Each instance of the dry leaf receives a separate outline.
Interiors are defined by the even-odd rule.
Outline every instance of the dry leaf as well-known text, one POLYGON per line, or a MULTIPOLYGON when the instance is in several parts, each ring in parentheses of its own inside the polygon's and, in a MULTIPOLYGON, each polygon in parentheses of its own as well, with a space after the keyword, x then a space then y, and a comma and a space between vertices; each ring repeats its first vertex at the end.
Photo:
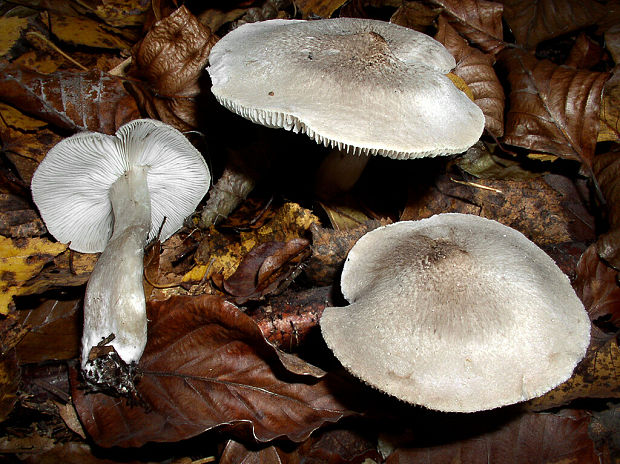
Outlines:
POLYGON ((606 217, 609 226, 608 231, 599 237, 596 245, 599 256, 619 271, 620 269, 620 151, 613 151, 594 157, 593 170, 594 174, 606 203, 605 209, 606 217))
POLYGON ((295 0, 295 6, 302 14, 302 18, 307 19, 313 17, 330 18, 335 11, 346 3, 346 0, 295 0))
POLYGON ((148 410, 102 394, 85 394, 74 380, 73 398, 85 429, 95 442, 102 446, 139 446, 149 441, 177 441, 188 438, 218 426, 235 425, 250 431, 258 441, 267 441, 283 435, 294 441, 304 440, 323 423, 336 421, 348 413, 342 403, 336 398, 328 380, 296 376, 283 369, 275 348, 266 342, 256 324, 233 305, 215 296, 204 295, 199 297, 173 297, 166 302, 149 302, 149 339, 139 366, 144 373, 136 388, 148 410))
POLYGON ((564 64, 571 67, 588 69, 593 67, 599 63, 603 56, 603 48, 596 42, 584 33, 580 33, 577 37, 564 64))
POLYGON ((116 34, 114 29, 89 18, 85 16, 67 16, 60 14, 52 13, 49 14, 49 21, 52 34, 61 41, 74 46, 84 46, 105 49, 121 50, 129 47, 129 43, 116 34))
POLYGON ((467 437, 449 442, 443 437, 446 427, 445 423, 440 435, 430 439, 435 443, 440 442, 434 446, 426 446, 418 440, 414 443, 418 446, 400 447, 388 457, 384 464, 405 464, 409 463, 424 464, 449 464, 529 463, 600 464, 593 442, 588 435, 589 415, 580 411, 567 410, 557 414, 525 414, 503 423, 496 423, 494 427, 481 432, 478 427, 468 427, 466 419, 460 426, 461 435, 467 437))
POLYGON ((7 59, 12 59, 19 55, 20 42, 29 26, 31 21, 31 19, 27 17, 8 17, 4 16, 0 18, 0 31, 3 31, 0 35, 0 57, 7 59))
POLYGON ((143 25, 146 20, 147 13, 151 8, 151 2, 147 2, 142 0, 103 0, 96 3, 93 12, 96 16, 107 24, 116 27, 139 27, 143 25))
POLYGON ((429 26, 433 24, 438 16, 441 12, 441 8, 432 8, 416 1, 407 1, 402 3, 390 18, 391 23, 410 28, 421 32, 425 32, 429 26))
POLYGON ((487 53, 496 54, 504 48, 502 18, 503 7, 501 3, 483 0, 431 0, 436 4, 442 6, 450 21, 450 25, 471 42, 475 44, 487 53))
POLYGON ((37 212, 34 210, 29 202, 20 196, 8 193, 2 193, 0 188, 0 235, 16 238, 30 237, 43 235, 47 231, 37 212))
POLYGON ((457 63, 456 67, 452 72, 463 79, 473 94, 473 100, 483 111, 485 118, 485 129, 495 137, 502 137, 504 130, 504 106, 505 96, 501 85, 493 68, 494 59, 491 57, 468 45, 443 16, 439 16, 438 31, 434 38, 442 43, 455 58, 457 63))
POLYGON ((87 130, 112 134, 121 125, 139 116, 134 102, 124 88, 121 79, 96 70, 85 72, 60 71, 50 74, 41 74, 13 65, 15 64, 0 64, 0 99, 23 112, 61 128, 72 131, 87 130))
POLYGON ((4 422, 12 410, 17 400, 17 391, 20 380, 20 372, 17 361, 15 350, 11 349, 0 356, 0 422, 4 422))
POLYGON ((195 99, 200 93, 199 79, 205 68, 210 50, 218 39, 183 6, 164 19, 154 24, 143 40, 134 46, 132 52, 135 68, 131 73, 137 77, 145 80, 145 84, 133 83, 131 87, 140 103, 151 117, 161 120, 183 131, 198 128, 198 109, 195 99))
POLYGON ((596 23, 606 12, 607 8, 604 4, 591 0, 504 0, 504 18, 509 25, 518 43, 532 49, 541 42, 582 28, 596 23))
POLYGON ((606 31, 604 36, 605 40, 605 44, 607 49, 611 55, 613 59, 616 64, 620 64, 620 25, 617 24, 606 31))
POLYGON ((617 336, 606 335, 594 328, 592 339, 584 358, 575 369, 572 376, 568 380, 539 398, 532 399, 526 403, 527 407, 534 411, 540 411, 558 407, 567 404, 576 399, 583 398, 620 398, 620 351, 617 336))
POLYGON ((559 66, 545 60, 539 61, 533 56, 519 49, 513 49, 502 52, 500 59, 509 71, 508 77, 511 88, 509 97, 510 101, 505 127, 504 143, 549 153, 565 158, 578 160, 589 165, 593 157, 598 132, 601 95, 608 74, 559 66))
POLYGON ((582 255, 577 266, 577 274, 573 285, 577 294, 584 304, 590 316, 591 320, 595 321, 600 318, 610 322, 620 329, 620 288, 617 278, 618 273, 602 261, 598 255, 595 245, 591 245, 582 255))
POLYGON ((53 242, 46 239, 36 238, 12 239, 0 235, 0 314, 7 314, 14 295, 26 294, 28 288, 23 285, 28 280, 38 275, 45 265, 54 259, 58 255, 67 249, 67 245, 53 242))
POLYGON ((615 71, 610 79, 606 83, 604 89, 600 115, 601 122, 597 139, 598 142, 609 141, 620 141, 620 72, 615 71))

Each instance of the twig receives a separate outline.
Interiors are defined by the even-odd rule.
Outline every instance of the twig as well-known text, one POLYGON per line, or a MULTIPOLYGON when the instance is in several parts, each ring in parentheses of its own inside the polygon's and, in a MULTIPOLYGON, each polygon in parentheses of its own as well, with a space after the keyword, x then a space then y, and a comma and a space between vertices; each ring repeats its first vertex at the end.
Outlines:
POLYGON ((64 52, 57 46, 47 38, 43 35, 35 31, 31 31, 26 34, 26 36, 31 36, 35 37, 40 40, 48 46, 58 53, 63 57, 84 71, 88 71, 88 68, 85 67, 77 61, 68 55, 64 52))

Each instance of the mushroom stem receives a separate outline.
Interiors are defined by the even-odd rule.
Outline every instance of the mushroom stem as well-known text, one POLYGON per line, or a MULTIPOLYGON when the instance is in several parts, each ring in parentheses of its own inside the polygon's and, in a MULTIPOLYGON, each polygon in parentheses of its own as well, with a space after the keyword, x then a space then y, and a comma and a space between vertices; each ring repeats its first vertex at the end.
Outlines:
POLYGON ((92 348, 111 335, 114 337, 109 343, 125 363, 130 364, 139 360, 145 347, 147 338, 147 322, 145 297, 142 281, 144 248, 151 225, 151 211, 150 196, 147 183, 147 167, 133 167, 116 180, 109 193, 114 219, 114 230, 109 242, 98 261, 87 285, 84 307, 84 328, 82 340, 82 367, 86 375, 92 374, 89 368, 89 356, 92 348))
POLYGON ((318 169, 315 182, 315 191, 321 198, 328 199, 351 190, 360 177, 370 158, 369 154, 360 154, 350 153, 337 149, 333 149, 324 159, 318 169))

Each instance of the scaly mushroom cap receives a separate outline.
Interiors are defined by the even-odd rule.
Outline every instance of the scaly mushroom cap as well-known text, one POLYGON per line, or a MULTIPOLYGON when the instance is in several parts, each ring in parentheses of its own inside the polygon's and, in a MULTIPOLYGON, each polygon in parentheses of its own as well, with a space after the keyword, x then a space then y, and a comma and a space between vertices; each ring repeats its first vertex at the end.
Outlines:
POLYGON ((363 236, 350 251, 343 270, 341 288, 350 305, 343 308, 326 308, 320 322, 324 338, 344 367, 367 383, 407 402, 442 411, 469 412, 490 409, 539 396, 568 379, 577 363, 583 358, 589 343, 590 325, 588 316, 566 277, 550 257, 518 231, 491 220, 472 215, 449 213, 418 221, 405 221, 379 228, 363 236))
POLYGON ((50 150, 35 172, 31 185, 33 198, 50 233, 59 241, 65 243, 70 242, 70 248, 80 252, 99 252, 104 249, 112 233, 114 219, 108 195, 109 189, 120 176, 134 166, 148 166, 147 180, 151 201, 151 228, 148 239, 154 239, 163 223, 160 239, 165 240, 182 227, 184 219, 192 213, 209 188, 210 175, 203 157, 180 132, 170 126, 155 120, 142 119, 132 121, 120 127, 115 136, 89 132, 79 133, 60 142, 50 150))
POLYGON ((354 153, 378 154, 394 158, 411 158, 463 152, 478 140, 484 128, 483 112, 445 76, 455 65, 455 60, 441 44, 425 34, 382 21, 350 18, 338 18, 314 21, 276 20, 245 24, 223 37, 211 50, 208 70, 213 83, 212 92, 223 106, 256 123, 305 133, 317 142, 354 153))

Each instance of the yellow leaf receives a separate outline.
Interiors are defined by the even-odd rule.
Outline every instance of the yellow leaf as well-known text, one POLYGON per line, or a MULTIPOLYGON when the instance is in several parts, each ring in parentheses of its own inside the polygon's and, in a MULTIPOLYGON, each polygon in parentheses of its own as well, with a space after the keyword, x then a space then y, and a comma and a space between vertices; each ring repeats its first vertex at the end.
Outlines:
POLYGON ((51 55, 47 49, 44 53, 42 50, 33 51, 35 50, 31 50, 17 57, 13 62, 23 67, 44 74, 49 74, 55 72, 63 64, 64 59, 57 54, 51 55))
POLYGON ((451 80, 456 87, 467 95, 470 100, 474 101, 474 97, 473 93, 469 87, 461 77, 457 75, 449 72, 446 76, 451 80))
POLYGON ((558 156, 546 153, 538 153, 532 152, 527 155, 528 158, 533 159, 538 161, 553 162, 557 160, 558 156))
POLYGON ((67 245, 54 242, 40 238, 12 239, 0 235, 0 314, 7 314, 12 300, 13 296, 23 294, 26 289, 22 288, 25 282, 40 273, 43 267, 55 257, 67 249, 67 245))
POLYGON ((0 115, 7 126, 24 131, 30 131, 38 129, 47 125, 47 123, 43 121, 29 117, 22 113, 18 110, 10 106, 0 102, 0 115))
POLYGON ((296 0, 295 3, 296 8, 302 12, 303 19, 313 15, 319 16, 323 18, 329 18, 334 12, 337 9, 347 2, 346 0, 296 0))
POLYGON ((28 18, 8 17, 0 17, 0 56, 4 56, 9 53, 21 36, 22 32, 28 27, 28 18))
POLYGON ((114 29, 98 22, 85 17, 71 17, 50 13, 51 32, 61 41, 74 45, 80 45, 97 48, 112 49, 122 49, 129 48, 129 44, 114 33, 114 29))
POLYGON ((146 19, 147 12, 151 7, 151 2, 147 2, 140 0, 102 0, 97 5, 93 12, 102 20, 111 26, 120 27, 134 27, 143 25, 146 19))
POLYGON ((295 238, 303 237, 312 224, 319 222, 318 218, 310 211, 295 203, 285 203, 276 213, 273 218, 259 228, 240 234, 240 240, 232 243, 213 227, 209 231, 208 236, 201 244, 201 249, 205 251, 197 255, 196 259, 198 264, 182 277, 184 282, 199 282, 216 274, 222 275, 226 279, 234 273, 244 256, 258 244, 274 241, 286 242, 295 238))

